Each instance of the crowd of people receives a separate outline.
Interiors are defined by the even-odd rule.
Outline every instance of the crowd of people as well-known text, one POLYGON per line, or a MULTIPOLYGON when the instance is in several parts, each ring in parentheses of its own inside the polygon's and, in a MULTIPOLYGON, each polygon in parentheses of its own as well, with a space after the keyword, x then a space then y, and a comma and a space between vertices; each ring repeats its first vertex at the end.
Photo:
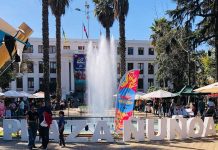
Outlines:
POLYGON ((211 116, 215 118, 218 116, 218 111, 214 101, 210 98, 206 101, 202 99, 200 99, 197 101, 190 102, 187 106, 187 104, 176 104, 174 100, 156 99, 153 100, 153 104, 149 104, 149 106, 145 106, 146 109, 145 111, 149 110, 146 107, 151 107, 152 112, 156 115, 160 117, 166 117, 166 116, 170 117, 174 115, 180 115, 184 117, 194 117, 198 115, 202 117, 202 120, 204 117, 211 116))
MULTIPOLYGON (((0 117, 8 119, 9 118, 25 117, 26 116, 27 121, 29 138, 28 147, 31 150, 34 148, 36 148, 35 144, 35 140, 37 135, 37 131, 38 131, 40 139, 42 143, 42 145, 38 148, 43 149, 47 149, 47 147, 49 140, 49 130, 50 126, 52 123, 52 110, 56 110, 59 108, 59 119, 58 124, 59 128, 59 132, 60 146, 65 147, 64 134, 64 124, 65 126, 64 113, 62 110, 66 109, 66 105, 64 101, 60 101, 59 107, 54 109, 52 107, 54 103, 52 103, 47 106, 45 106, 45 102, 42 100, 34 101, 30 101, 32 100, 25 101, 21 99, 20 99, 10 102, 0 101, 0 117)), ((56 106, 58 105, 57 103, 56 106)))
MULTIPOLYGON (((26 112, 31 109, 30 108, 33 104, 36 107, 38 107, 38 101, 42 101, 40 100, 36 101, 32 100, 28 100, 18 99, 15 100, 10 99, 6 100, 0 100, 0 118, 14 118, 21 117, 25 116, 26 112)), ((57 100, 52 100, 51 103, 51 110, 54 111, 58 110, 62 110, 66 109, 67 104, 66 100, 62 100, 59 102, 55 101, 57 100)))
POLYGON ((3 118, 10 118, 16 116, 24 116, 26 111, 28 110, 27 105, 23 100, 18 99, 17 101, 9 102, 11 103, 6 103, 2 100, 1 102, 0 100, 0 117, 3 118))

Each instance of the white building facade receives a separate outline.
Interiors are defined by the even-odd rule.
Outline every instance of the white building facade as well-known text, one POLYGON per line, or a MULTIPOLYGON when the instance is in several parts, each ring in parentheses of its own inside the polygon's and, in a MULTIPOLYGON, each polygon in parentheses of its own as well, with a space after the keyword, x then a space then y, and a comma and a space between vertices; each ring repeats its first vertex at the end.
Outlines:
MULTIPOLYGON (((126 40, 126 70, 136 69, 140 69, 140 75, 139 79, 138 90, 145 92, 150 86, 157 85, 155 75, 158 66, 154 64, 156 57, 154 50, 149 41, 141 40, 126 40)), ((43 81, 43 59, 42 38, 32 38, 28 41, 33 45, 29 48, 23 51, 23 61, 27 61, 26 66, 27 70, 23 72, 19 73, 19 76, 15 80, 10 83, 9 88, 13 90, 22 91, 33 93, 41 88, 43 81)), ((74 73, 74 61, 73 56, 76 54, 86 54, 87 49, 88 45, 88 40, 80 39, 76 40, 72 39, 65 42, 62 39, 61 46, 61 66, 62 94, 63 96, 69 93, 70 91, 73 92, 75 91, 74 73)), ((55 84, 56 80, 56 44, 55 39, 50 39, 49 44, 50 45, 49 49, 50 71, 50 82, 55 84)), ((119 76, 120 60, 119 49, 118 52, 117 58, 118 74, 118 78, 119 76)), ((96 47, 98 46, 98 40, 90 40, 93 42, 93 46, 96 47)), ((118 50, 118 41, 115 41, 118 50)))

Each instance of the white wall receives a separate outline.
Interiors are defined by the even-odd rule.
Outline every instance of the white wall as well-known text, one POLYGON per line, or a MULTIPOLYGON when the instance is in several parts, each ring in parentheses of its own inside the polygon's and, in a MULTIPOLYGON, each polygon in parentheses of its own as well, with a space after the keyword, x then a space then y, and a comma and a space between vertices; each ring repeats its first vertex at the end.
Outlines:
MULTIPOLYGON (((148 48, 150 47, 150 43, 149 41, 141 40, 127 40, 126 43, 126 62, 134 63, 134 69, 138 69, 138 63, 144 63, 144 74, 139 76, 141 77, 139 78, 143 78, 144 86, 143 92, 144 91, 146 91, 148 87, 148 78, 154 78, 154 84, 156 84, 155 78, 155 74, 153 75, 148 75, 148 63, 150 62, 154 62, 155 60, 156 55, 149 55, 148 52, 148 48), (138 55, 138 47, 144 47, 144 55, 138 55), (128 55, 128 47, 133 47, 134 49, 134 55, 128 55)), ((86 50, 88 45, 88 41, 86 40, 79 40, 74 39, 76 40, 69 40, 69 43, 66 44, 70 46, 70 50, 64 50, 63 48, 64 44, 62 40, 62 54, 61 59, 62 67, 61 72, 62 78, 62 91, 63 95, 69 93, 70 91, 70 83, 71 85, 71 91, 74 91, 75 88, 74 85, 73 60, 73 55, 77 53, 86 53, 86 50), (85 46, 85 51, 80 51, 78 50, 78 46, 85 46), (71 76, 69 73, 69 63, 71 63, 71 76), (71 84, 69 81, 69 77, 71 77, 71 84)), ((39 72, 39 61, 44 61, 42 60, 43 56, 43 53, 38 53, 38 45, 42 45, 42 39, 38 38, 31 38, 29 41, 33 47, 33 53, 24 53, 26 54, 23 54, 28 56, 30 60, 34 62, 34 73, 24 73, 23 76, 23 90, 31 93, 39 89, 39 78, 43 78, 43 74, 39 72), (27 78, 29 77, 33 77, 34 79, 34 91, 28 91, 27 78)), ((12 82, 11 83, 11 89, 16 90, 16 80, 12 82)), ((50 57, 50 61, 56 61, 55 54, 50 54, 49 57, 50 57)), ((49 45, 55 45, 55 39, 50 39, 49 45)), ((50 73, 50 78, 56 78, 56 74, 52 73, 51 75, 50 73)), ((92 40, 94 46, 97 46, 97 40, 92 40)), ((118 54, 117 58, 117 62, 120 62, 120 57, 118 54)), ((155 66, 155 71, 153 72, 156 72, 157 68, 157 66, 155 66)), ((118 45, 118 42, 116 41, 116 45, 118 45)))

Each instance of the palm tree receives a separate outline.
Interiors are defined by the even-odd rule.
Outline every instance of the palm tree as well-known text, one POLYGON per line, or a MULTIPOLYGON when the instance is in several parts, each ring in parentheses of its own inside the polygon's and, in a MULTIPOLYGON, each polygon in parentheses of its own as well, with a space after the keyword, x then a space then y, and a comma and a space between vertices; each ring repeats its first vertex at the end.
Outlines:
POLYGON ((65 14, 65 8, 68 7, 69 7, 69 1, 71 0, 49 0, 49 5, 52 11, 52 14, 55 16, 56 20, 56 54, 57 72, 57 76, 56 80, 57 84, 56 89, 56 99, 59 101, 61 98, 62 93, 61 92, 61 29, 61 16, 65 14))
POLYGON ((48 105, 50 100, 49 91, 49 33, 48 16, 48 0, 42 0, 42 32, 43 40, 42 38, 43 42, 43 60, 44 66, 43 64, 44 76, 44 87, 45 97, 45 101, 46 105, 48 105))
POLYGON ((125 20, 127 16, 129 8, 129 4, 128 0, 114 0, 114 12, 115 16, 119 21, 119 31, 120 33, 119 46, 121 61, 121 77, 125 74, 126 70, 126 63, 125 56, 126 50, 125 41, 126 43, 125 38, 125 20))
POLYGON ((112 27, 114 20, 114 13, 113 4, 113 0, 93 0, 93 1, 95 4, 95 16, 97 16, 98 20, 106 30, 106 37, 109 41, 110 37, 110 27, 112 27))

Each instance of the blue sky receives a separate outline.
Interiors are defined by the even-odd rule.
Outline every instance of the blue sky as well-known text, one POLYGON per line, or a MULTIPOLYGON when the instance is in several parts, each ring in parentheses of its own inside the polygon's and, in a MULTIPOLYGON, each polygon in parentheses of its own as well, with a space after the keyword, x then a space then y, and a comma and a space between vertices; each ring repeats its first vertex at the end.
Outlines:
MULTIPOLYGON (((126 21, 126 38, 130 40, 149 40, 151 32, 150 27, 155 19, 161 17, 166 16, 165 12, 166 10, 175 8, 177 6, 170 0, 129 0, 129 12, 126 21)), ((42 37, 41 8, 42 4, 41 0, 0 0, 0 11, 1 9, 0 17, 2 18, 14 27, 18 27, 22 22, 26 22, 34 31, 31 37, 42 37)), ((84 12, 80 12, 75 10, 75 8, 79 8, 85 10, 85 0, 72 0, 70 6, 66 11, 66 15, 62 17, 62 26, 66 34, 67 38, 80 39, 85 37, 84 32, 82 35, 82 22, 86 25, 87 30, 88 30, 86 17, 84 12)), ((93 13, 94 5, 91 0, 86 0, 90 5, 90 25, 89 29, 90 33, 90 39, 95 39, 99 38, 100 30, 105 35, 105 31, 104 29, 97 20, 93 13)), ((49 37, 54 39, 55 35, 55 19, 50 12, 49 19, 49 27, 50 33, 49 37)), ((111 33, 117 40, 119 37, 119 30, 118 21, 115 21, 111 29, 111 33)))

